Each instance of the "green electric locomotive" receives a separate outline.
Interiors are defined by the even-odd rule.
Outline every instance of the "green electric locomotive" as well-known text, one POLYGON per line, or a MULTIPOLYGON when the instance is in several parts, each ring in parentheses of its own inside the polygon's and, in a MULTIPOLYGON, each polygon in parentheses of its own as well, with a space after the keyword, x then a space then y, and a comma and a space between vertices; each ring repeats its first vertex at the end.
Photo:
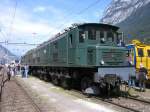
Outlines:
POLYGON ((53 38, 43 43, 36 48, 29 51, 22 57, 21 62, 23 64, 29 64, 30 72, 37 75, 41 78, 46 79, 51 79, 54 84, 59 85, 65 88, 76 87, 80 87, 82 91, 87 93, 89 92, 93 94, 98 94, 105 90, 109 90, 111 91, 118 90, 121 80, 128 80, 129 74, 135 74, 134 67, 130 66, 131 65, 127 62, 126 55, 126 48, 118 45, 120 40, 119 38, 118 27, 106 24, 94 23, 86 23, 71 27, 64 32, 58 34, 53 38))

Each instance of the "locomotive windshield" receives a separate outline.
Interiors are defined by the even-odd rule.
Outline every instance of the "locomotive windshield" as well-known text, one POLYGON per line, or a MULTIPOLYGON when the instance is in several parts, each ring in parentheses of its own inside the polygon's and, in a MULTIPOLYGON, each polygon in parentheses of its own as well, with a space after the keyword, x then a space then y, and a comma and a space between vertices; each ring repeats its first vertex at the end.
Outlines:
POLYGON ((82 43, 83 43, 85 38, 85 34, 84 31, 79 31, 79 42, 82 43))
POLYGON ((137 51, 138 51, 138 55, 139 57, 143 57, 144 56, 143 49, 144 48, 138 48, 137 51))

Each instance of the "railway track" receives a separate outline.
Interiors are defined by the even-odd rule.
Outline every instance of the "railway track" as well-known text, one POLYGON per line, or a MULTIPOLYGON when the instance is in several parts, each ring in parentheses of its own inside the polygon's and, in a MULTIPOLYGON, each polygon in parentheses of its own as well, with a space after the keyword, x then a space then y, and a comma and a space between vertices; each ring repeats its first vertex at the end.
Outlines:
POLYGON ((15 83, 19 86, 26 95, 31 104, 32 106, 33 104, 33 106, 36 110, 36 112, 42 112, 42 111, 39 107, 33 100, 26 91, 18 82, 14 77, 14 79, 15 83))
MULTIPOLYGON (((144 101, 146 100, 139 99, 132 97, 123 97, 115 98, 111 98, 111 101, 110 99, 106 99, 96 96, 91 96, 91 99, 97 101, 97 102, 100 101, 114 105, 128 111, 139 112, 150 112, 150 102, 148 101, 144 101)), ((75 89, 72 89, 66 92, 68 93, 82 99, 83 97, 87 97, 87 95, 82 95, 84 94, 80 91, 75 89)))
MULTIPOLYGON (((106 99, 96 96, 91 96, 91 99, 97 101, 101 100, 100 101, 114 105, 128 111, 137 112, 149 112, 150 110, 150 102, 143 100, 130 97, 126 97, 125 99, 125 97, 121 97, 117 98, 106 99)), ((70 90, 74 92, 76 97, 83 98, 81 97, 79 96, 84 94, 80 91, 76 90, 75 90, 70 90)), ((86 97, 89 97, 85 95, 83 95, 86 97)))
MULTIPOLYGON (((150 102, 148 101, 143 100, 131 97, 128 97, 124 98, 126 97, 113 98, 110 100, 106 99, 96 96, 91 96, 91 99, 97 101, 97 102, 100 101, 111 104, 113 105, 121 108, 128 111, 139 112, 146 112, 150 111, 150 102)), ((28 105, 32 106, 32 110, 28 111, 28 112, 32 111, 30 112, 42 112, 41 110, 35 102, 34 104, 34 102, 30 96, 26 91, 19 83, 14 77, 11 81, 11 86, 16 87, 14 88, 19 88, 19 92, 20 90, 21 91, 23 92, 19 94, 24 94, 25 98, 24 97, 20 97, 27 100, 27 101, 24 102, 27 102, 28 101, 28 105)), ((11 105, 12 106, 14 107, 16 105, 15 103, 17 99, 18 95, 18 92, 15 91, 18 91, 17 89, 11 88, 12 89, 14 89, 14 91, 12 90, 14 92, 12 92, 13 94, 11 102, 12 102, 11 105)), ((81 91, 75 90, 74 89, 72 90, 71 91, 76 94, 71 94, 74 95, 77 97, 82 98, 82 96, 86 97, 88 96, 84 95, 83 94, 81 91)), ((7 82, 6 85, 7 87, 7 82)), ((68 92, 70 93, 69 90, 68 92)), ((18 100, 17 102, 19 102, 18 100)), ((2 110, 1 112, 3 112, 2 110)))
POLYGON ((0 85, 0 102, 1 102, 3 90, 4 85, 5 81, 4 83, 5 79, 4 74, 4 69, 1 65, 0 67, 0 82, 1 80, 0 85))
POLYGON ((150 101, 145 100, 141 99, 140 99, 133 97, 128 96, 129 99, 131 99, 145 103, 146 103, 150 104, 150 101))
POLYGON ((127 98, 121 97, 119 98, 113 98, 110 100, 102 100, 107 102, 115 105, 129 110, 131 111, 138 112, 146 112, 150 111, 150 103, 147 103, 147 102, 135 99, 132 99, 128 97, 127 98))
POLYGON ((42 111, 38 106, 32 99, 29 95, 24 89, 25 88, 22 88, 15 78, 12 77, 10 81, 5 80, 7 79, 7 74, 6 76, 4 72, 0 77, 1 89, 2 87, 1 92, 1 97, 0 112, 15 112, 13 111, 18 112, 42 112, 42 111), (4 84, 5 82, 5 86, 4 84))
MULTIPOLYGON (((97 101, 95 102, 99 102, 101 103, 103 102, 108 103, 114 105, 114 107, 119 107, 124 110, 128 111, 139 112, 149 112, 150 110, 150 102, 143 100, 131 97, 123 97, 115 98, 111 98, 111 101, 110 99, 106 99, 96 96, 91 96, 91 99, 97 101), (103 101, 101 102, 99 101, 103 101)), ((82 99, 83 97, 87 97, 85 94, 84 96, 82 92, 78 90, 73 89, 68 91, 67 89, 67 93, 68 93, 82 99)), ((19 82, 18 85, 20 86, 19 82)))

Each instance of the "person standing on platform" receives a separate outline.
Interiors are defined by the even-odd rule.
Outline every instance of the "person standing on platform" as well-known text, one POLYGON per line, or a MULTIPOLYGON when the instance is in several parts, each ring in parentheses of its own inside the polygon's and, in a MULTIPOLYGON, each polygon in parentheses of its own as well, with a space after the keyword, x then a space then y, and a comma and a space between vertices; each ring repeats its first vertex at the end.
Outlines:
POLYGON ((24 66, 25 72, 25 77, 28 78, 29 66, 27 64, 24 66))
POLYGON ((16 74, 19 75, 20 73, 20 66, 21 65, 17 64, 15 70, 16 68, 16 74))
POLYGON ((10 81, 11 75, 11 69, 10 65, 8 65, 7 70, 7 80, 10 81))
POLYGON ((23 79, 25 76, 25 70, 24 65, 21 65, 21 73, 23 79))
POLYGON ((135 76, 131 74, 129 74, 128 86, 131 87, 135 87, 135 84, 136 76, 135 76))
POLYGON ((145 68, 143 64, 140 64, 139 75, 139 83, 140 91, 145 91, 145 85, 146 77, 148 72, 146 68, 145 68))

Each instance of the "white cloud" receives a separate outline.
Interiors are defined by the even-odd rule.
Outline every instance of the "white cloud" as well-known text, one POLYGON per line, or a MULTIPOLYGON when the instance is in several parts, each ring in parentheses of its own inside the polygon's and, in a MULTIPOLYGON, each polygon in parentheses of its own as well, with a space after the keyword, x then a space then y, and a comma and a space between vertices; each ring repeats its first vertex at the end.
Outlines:
POLYGON ((103 10, 99 10, 97 11, 96 11, 93 13, 95 17, 99 19, 100 18, 101 18, 103 14, 103 10))
POLYGON ((26 34, 39 33, 37 34, 43 35, 51 32, 53 34, 57 32, 57 30, 49 25, 47 24, 37 22, 33 22, 24 20, 20 20, 16 22, 14 26, 14 31, 15 29, 16 33, 18 32, 24 34, 22 33, 26 34))
MULTIPOLYGON (((13 22, 12 21, 12 17, 13 13, 12 8, 13 10, 13 6, 9 5, 7 6, 0 4, 0 27, 5 34, 6 35, 5 38, 1 38, 2 36, 0 33, 0 37, 1 41, 3 41, 7 40, 10 42, 24 42, 37 44, 42 43, 42 42, 47 40, 53 35, 57 33, 66 27, 70 26, 72 23, 83 22, 86 20, 81 17, 77 16, 68 16, 66 17, 65 13, 61 10, 52 6, 36 6, 32 11, 23 9, 21 7, 17 7, 17 9, 15 17, 13 22), (46 15, 47 13, 47 18, 43 17, 36 13, 43 13, 43 15, 46 15), (34 32, 37 35, 33 35, 34 32), (11 27, 11 23, 14 23, 12 25, 11 27), (11 30, 11 35, 9 35, 10 33, 11 30)), ((25 46, 21 47, 17 46, 10 46, 8 45, 7 47, 14 52, 14 48, 20 50, 16 50, 16 53, 23 54, 23 52, 32 48, 31 46, 25 46)))
MULTIPOLYGON (((18 14, 16 16, 12 25, 11 27, 11 20, 10 16, 6 15, 8 14, 1 14, 3 13, 0 14, 2 23, 1 26, 2 27, 1 30, 2 30, 8 34, 10 33, 10 29, 13 36, 15 33, 15 36, 20 36, 20 38, 24 38, 26 40, 25 38, 20 35, 22 35, 26 36, 27 35, 31 35, 33 33, 38 33, 40 35, 44 35, 49 33, 53 34, 57 32, 57 31, 54 26, 53 28, 51 25, 45 23, 45 21, 41 22, 43 21, 38 22, 38 21, 35 22, 29 19, 29 16, 26 16, 22 17, 22 15, 18 14)), ((10 39, 12 37, 6 37, 10 39)))
POLYGON ((34 12, 42 12, 46 11, 47 7, 42 6, 38 6, 34 8, 33 11, 34 12))
MULTIPOLYGON (((58 32, 58 29, 55 28, 55 25, 53 25, 47 22, 48 21, 40 18, 36 18, 32 15, 31 11, 30 13, 25 11, 18 8, 16 14, 16 15, 13 22, 12 19, 12 17, 13 13, 9 10, 14 8, 10 7, 12 6, 7 7, 0 5, 0 29, 2 30, 0 33, 0 37, 1 41, 5 41, 7 40, 10 42, 24 42, 37 44, 35 43, 41 43, 44 41, 48 40, 49 38, 50 37, 58 32), (33 36, 33 33, 37 34, 33 36), (10 32, 11 30, 11 34, 10 36, 10 32), (4 35, 2 33, 3 31, 4 35), (36 37, 37 36, 39 37, 36 37)), ((11 50, 11 51, 15 52, 14 48, 15 49, 20 49, 15 51, 17 52, 15 53, 20 54, 24 54, 21 52, 24 52, 32 48, 32 46, 25 46, 23 47, 8 45, 5 46, 11 50)), ((45 10, 41 8, 41 9, 39 8, 39 10, 45 10)))

